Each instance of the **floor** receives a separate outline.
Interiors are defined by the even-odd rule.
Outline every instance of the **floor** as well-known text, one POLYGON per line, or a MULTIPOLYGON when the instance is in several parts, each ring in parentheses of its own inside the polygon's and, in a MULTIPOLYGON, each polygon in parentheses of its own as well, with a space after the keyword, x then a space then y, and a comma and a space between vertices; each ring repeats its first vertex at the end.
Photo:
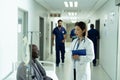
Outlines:
MULTIPOLYGON (((70 48, 70 43, 67 43, 66 46, 65 60, 64 64, 62 63, 59 64, 59 67, 56 67, 56 71, 55 71, 57 76, 59 80, 73 80, 73 76, 72 73, 73 73, 72 69, 73 71, 72 67, 71 56, 69 48, 70 48)), ((109 78, 100 65, 95 66, 97 67, 92 66, 92 62, 91 65, 91 80, 113 80, 109 78)), ((54 62, 55 64, 55 47, 53 47, 53 52, 51 56, 50 54, 50 58, 49 56, 48 61, 54 62)), ((16 73, 15 71, 14 74, 10 75, 12 76, 7 79, 4 80, 17 80, 15 79, 16 73)))
MULTIPOLYGON (((71 43, 67 43, 66 46, 65 61, 64 63, 60 63, 58 68, 57 66, 56 69, 56 73, 59 80, 73 80, 73 74, 72 76, 73 70, 72 72, 73 68, 72 70, 71 56, 69 48, 70 44, 71 43)), ((100 65, 95 66, 97 67, 92 66, 92 62, 91 65, 91 80, 111 80, 104 71, 100 65)), ((55 47, 53 47, 53 52, 51 56, 52 57, 50 57, 47 59, 53 62, 55 62, 55 47)))

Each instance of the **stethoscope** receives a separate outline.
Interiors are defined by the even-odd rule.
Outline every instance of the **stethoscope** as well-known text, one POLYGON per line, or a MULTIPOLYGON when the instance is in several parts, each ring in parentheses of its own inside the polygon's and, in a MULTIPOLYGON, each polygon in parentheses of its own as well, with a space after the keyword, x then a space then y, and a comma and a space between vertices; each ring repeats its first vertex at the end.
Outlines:
POLYGON ((84 44, 85 42, 85 36, 80 42, 80 38, 77 39, 73 48, 73 50, 76 50, 78 49, 80 45, 80 44, 84 39, 84 44), (75 48, 76 44, 77 45, 76 49, 75 48))

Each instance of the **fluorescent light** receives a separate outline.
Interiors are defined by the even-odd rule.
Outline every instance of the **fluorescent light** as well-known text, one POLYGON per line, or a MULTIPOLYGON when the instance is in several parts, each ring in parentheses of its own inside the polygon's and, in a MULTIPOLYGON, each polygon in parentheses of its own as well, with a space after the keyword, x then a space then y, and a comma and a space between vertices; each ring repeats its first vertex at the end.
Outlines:
POLYGON ((66 0, 64 3, 65 7, 78 7, 78 2, 76 1, 75 0, 74 5, 72 1, 67 2, 66 0))
POLYGON ((75 20, 71 20, 72 23, 78 22, 75 20))
POLYGON ((68 12, 68 15, 71 16, 76 16, 77 14, 77 12, 68 12))
POLYGON ((74 12, 70 13, 73 15, 71 16, 74 16, 74 12))
POLYGON ((70 1, 69 3, 70 7, 73 7, 73 2, 70 1))
POLYGON ((71 16, 71 12, 68 12, 68 15, 71 16))
POLYGON ((69 7, 68 2, 65 1, 64 3, 65 7, 68 7, 68 5, 69 7))
POLYGON ((76 0, 74 3, 74 7, 78 7, 78 2, 76 0))
POLYGON ((77 12, 75 12, 74 14, 76 17, 77 13, 77 12))

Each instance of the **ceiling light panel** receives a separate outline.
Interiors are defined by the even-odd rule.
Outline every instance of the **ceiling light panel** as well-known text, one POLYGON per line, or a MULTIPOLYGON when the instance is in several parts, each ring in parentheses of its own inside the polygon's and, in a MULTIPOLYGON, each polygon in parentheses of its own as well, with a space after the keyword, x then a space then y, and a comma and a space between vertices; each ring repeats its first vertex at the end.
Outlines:
POLYGON ((74 16, 74 12, 72 12, 71 15, 74 16))
POLYGON ((68 12, 68 15, 71 16, 77 16, 77 12, 68 12))
POLYGON ((68 15, 71 16, 71 12, 68 12, 68 15))
POLYGON ((70 1, 69 3, 70 7, 73 7, 73 2, 70 1))
POLYGON ((76 0, 74 3, 74 7, 78 7, 78 2, 76 0))
POLYGON ((68 2, 65 1, 64 3, 65 7, 69 7, 68 2))
POLYGON ((78 7, 78 2, 76 1, 72 2, 72 1, 67 2, 66 0, 64 3, 65 7, 78 7))
POLYGON ((77 12, 75 12, 74 14, 76 17, 77 13, 77 12))

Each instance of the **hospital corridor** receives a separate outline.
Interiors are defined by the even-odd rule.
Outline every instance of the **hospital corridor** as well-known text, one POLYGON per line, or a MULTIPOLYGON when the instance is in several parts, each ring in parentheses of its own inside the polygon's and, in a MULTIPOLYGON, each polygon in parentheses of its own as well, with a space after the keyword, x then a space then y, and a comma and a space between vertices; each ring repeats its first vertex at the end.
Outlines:
POLYGON ((120 80, 120 0, 0 0, 0 80, 120 80), (89 32, 93 30, 96 30, 96 32, 89 32), (95 36, 95 38, 91 39, 91 36, 95 36))

